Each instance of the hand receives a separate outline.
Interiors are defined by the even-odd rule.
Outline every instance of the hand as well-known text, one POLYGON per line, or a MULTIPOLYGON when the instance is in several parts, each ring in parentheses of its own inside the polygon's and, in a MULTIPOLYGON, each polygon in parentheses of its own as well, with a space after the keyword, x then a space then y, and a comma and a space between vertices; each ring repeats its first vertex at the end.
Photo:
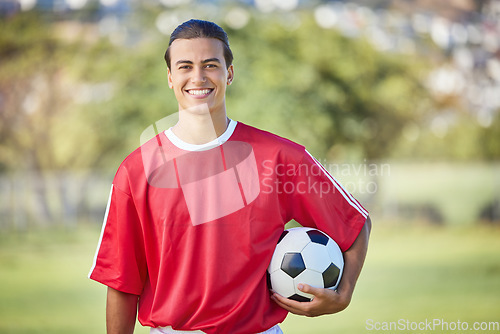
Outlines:
POLYGON ((350 296, 345 296, 337 291, 321 288, 316 288, 306 284, 299 284, 298 287, 300 291, 310 294, 314 296, 313 300, 309 302, 300 302, 286 298, 274 292, 272 293, 271 298, 274 301, 280 306, 290 312, 295 314, 308 316, 309 317, 314 317, 327 314, 331 314, 339 312, 345 309, 350 304, 350 296))

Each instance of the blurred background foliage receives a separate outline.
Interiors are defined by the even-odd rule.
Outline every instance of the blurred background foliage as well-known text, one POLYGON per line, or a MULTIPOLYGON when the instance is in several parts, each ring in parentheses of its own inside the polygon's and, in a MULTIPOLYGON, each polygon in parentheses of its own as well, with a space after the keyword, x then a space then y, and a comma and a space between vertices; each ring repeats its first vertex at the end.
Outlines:
POLYGON ((235 34, 236 71, 241 68, 244 75, 230 92, 231 101, 235 101, 232 107, 241 118, 302 143, 320 156, 341 154, 343 148, 354 149, 363 157, 369 160, 389 157, 405 124, 422 118, 426 106, 431 102, 418 77, 422 66, 417 59, 403 59, 394 55, 379 53, 363 39, 355 40, 343 36, 338 32, 321 28, 305 13, 300 28, 290 30, 274 20, 255 20, 250 27, 235 34))
MULTIPOLYGON (((254 15, 241 30, 226 26, 235 56, 236 80, 228 91, 228 109, 231 117, 277 133, 302 143, 319 156, 343 161, 358 158, 370 161, 386 159, 450 160, 457 161, 498 160, 500 156, 499 119, 497 112, 489 127, 480 126, 470 111, 453 96, 442 99, 432 95, 424 83, 435 64, 437 51, 404 55, 392 52, 380 52, 365 38, 351 38, 334 29, 324 29, 315 22, 312 11, 297 11, 289 24, 278 14, 254 15), (429 130, 429 120, 452 113, 454 122, 441 137, 429 130)), ((31 171, 104 168, 114 170, 118 161, 138 145, 137 138, 142 130, 155 121, 176 111, 176 104, 166 82, 166 66, 161 58, 169 40, 151 24, 161 8, 138 7, 134 22, 144 22, 132 41, 115 42, 108 36, 101 36, 94 23, 64 18, 49 18, 31 11, 2 19, 0 41, 0 92, 2 99, 0 150, 0 170, 5 172, 22 170, 31 171)))
MULTIPOLYGON (((498 56, 469 41, 458 45, 443 45, 442 39, 430 30, 443 19, 443 11, 428 17, 427 33, 417 33, 416 28, 393 13, 406 12, 409 21, 418 22, 418 2, 410 12, 397 1, 348 3, 338 2, 294 2, 297 8, 285 8, 286 1, 243 3, 201 1, 194 7, 192 1, 130 2, 99 3, 75 0, 70 7, 55 9, 60 2, 51 2, 53 7, 36 6, 30 10, 6 11, 4 5, 0 25, 0 174, 3 180, 4 218, 3 227, 35 223, 87 219, 93 212, 99 217, 106 196, 91 193, 102 188, 102 177, 109 182, 120 161, 139 144, 139 136, 149 125, 177 111, 174 95, 168 88, 163 56, 171 30, 183 20, 196 17, 217 21, 227 30, 235 57, 236 79, 227 94, 228 113, 230 117, 281 135, 303 144, 326 165, 358 164, 358 168, 390 162, 394 168, 398 162, 494 163, 500 159, 500 118, 494 96, 469 83, 470 89, 455 89, 462 80, 498 82, 500 67, 498 56), (451 70, 465 45, 486 64, 469 66, 468 71, 451 70), (390 49, 381 42, 380 26, 402 47, 390 49), (340 14, 353 17, 362 29, 342 28, 340 14), (475 95, 486 97, 476 98, 489 108, 471 103, 475 95), (475 72, 491 68, 495 70, 483 77, 475 72), (23 196, 28 199, 24 209, 18 200, 23 196), (269 10, 270 4, 281 9, 269 10), (101 204, 92 203, 98 197, 101 204)), ((467 24, 476 26, 491 25, 495 2, 472 2, 469 9, 455 8, 449 21, 472 17, 467 24)), ((350 171, 345 179, 362 178, 375 184, 377 192, 354 188, 352 192, 378 209, 384 188, 382 174, 350 171)), ((494 197, 481 204, 498 211, 494 197)), ((454 25, 447 26, 452 33, 454 25)))

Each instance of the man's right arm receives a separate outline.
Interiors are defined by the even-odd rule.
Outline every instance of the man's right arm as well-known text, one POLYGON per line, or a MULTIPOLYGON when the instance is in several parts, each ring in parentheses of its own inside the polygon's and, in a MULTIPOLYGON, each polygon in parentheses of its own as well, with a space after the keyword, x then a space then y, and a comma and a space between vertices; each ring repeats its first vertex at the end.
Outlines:
POLYGON ((106 322, 107 334, 133 334, 136 320, 138 297, 137 295, 130 294, 119 291, 112 288, 108 287, 107 295, 106 314, 106 322))

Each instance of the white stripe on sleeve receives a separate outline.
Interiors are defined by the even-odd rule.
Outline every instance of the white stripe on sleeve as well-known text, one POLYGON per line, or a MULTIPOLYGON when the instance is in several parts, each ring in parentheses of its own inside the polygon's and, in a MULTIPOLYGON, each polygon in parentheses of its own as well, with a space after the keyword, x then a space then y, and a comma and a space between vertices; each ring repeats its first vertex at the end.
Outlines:
POLYGON ((330 174, 322 164, 318 162, 316 158, 313 156, 306 150, 306 152, 321 169, 330 180, 337 190, 341 193, 348 203, 356 209, 364 218, 368 218, 368 213, 357 201, 335 178, 330 174))
POLYGON ((93 264, 88 275, 89 279, 92 273, 95 268, 97 259, 101 244, 103 236, 107 221, 109 211, 112 197, 113 189, 114 187, 112 183, 111 187, 107 205, 101 230, 100 236, 94 258, 93 263, 93 264))

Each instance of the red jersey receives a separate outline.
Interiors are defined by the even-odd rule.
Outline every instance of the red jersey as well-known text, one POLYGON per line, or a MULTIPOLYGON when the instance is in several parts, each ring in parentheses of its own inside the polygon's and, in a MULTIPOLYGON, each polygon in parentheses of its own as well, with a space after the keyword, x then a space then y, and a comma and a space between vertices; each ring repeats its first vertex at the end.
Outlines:
POLYGON ((288 140, 232 120, 224 134, 210 143, 203 145, 191 145, 183 142, 169 130, 159 134, 129 155, 120 166, 114 179, 97 252, 89 277, 110 287, 124 292, 139 295, 138 319, 142 325, 154 327, 170 326, 178 330, 200 330, 206 333, 256 333, 266 330, 283 321, 287 312, 271 301, 266 279, 266 271, 278 240, 287 222, 294 219, 304 226, 317 228, 329 234, 344 252, 350 247, 362 228, 368 213, 303 147, 288 140))

